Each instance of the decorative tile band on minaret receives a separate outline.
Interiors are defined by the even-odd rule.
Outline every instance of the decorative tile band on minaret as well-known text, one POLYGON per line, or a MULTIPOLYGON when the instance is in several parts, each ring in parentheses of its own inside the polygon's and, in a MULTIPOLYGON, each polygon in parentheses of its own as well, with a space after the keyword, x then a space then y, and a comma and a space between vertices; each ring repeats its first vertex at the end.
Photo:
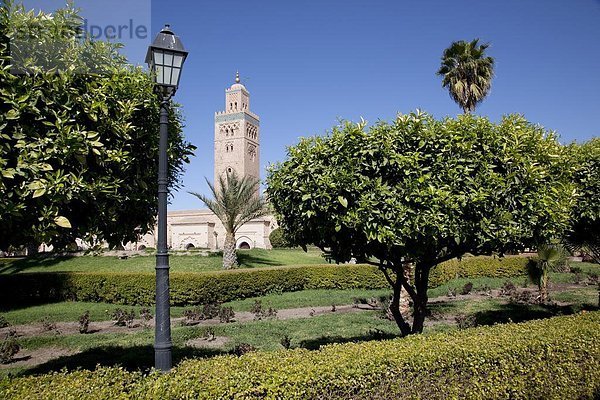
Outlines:
POLYGON ((228 171, 234 171, 241 176, 251 176, 260 180, 259 169, 259 117, 250 111, 250 95, 244 85, 240 83, 239 72, 236 72, 235 83, 225 90, 225 111, 215 112, 214 161, 214 182, 217 187, 220 176, 228 171))

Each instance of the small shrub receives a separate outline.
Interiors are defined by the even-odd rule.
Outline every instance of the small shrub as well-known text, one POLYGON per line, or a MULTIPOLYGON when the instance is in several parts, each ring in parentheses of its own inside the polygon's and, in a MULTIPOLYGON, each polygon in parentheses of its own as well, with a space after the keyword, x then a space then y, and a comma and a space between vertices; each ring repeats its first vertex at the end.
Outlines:
POLYGON ((598 274, 594 273, 590 273, 588 277, 588 284, 591 285, 597 285, 599 282, 599 278, 598 274))
POLYGON ((213 327, 206 327, 202 330, 202 334, 201 336, 205 339, 209 341, 211 341, 215 340, 216 335, 213 327))
POLYGON ((500 293, 503 296, 514 296, 516 293, 517 289, 513 282, 509 281, 506 281, 501 288, 500 293))
POLYGON ((492 294, 492 290, 490 286, 486 284, 478 290, 480 293, 486 296, 491 296, 492 294))
POLYGON ((284 337, 280 340, 280 344, 286 349, 290 349, 291 347, 291 340, 289 336, 288 335, 284 335, 284 337))
POLYGON ((240 343, 240 344, 234 347, 233 352, 236 355, 241 356, 247 353, 256 351, 257 349, 253 346, 251 344, 245 343, 240 343))
POLYGON ((473 288, 473 283, 471 282, 467 282, 463 287, 461 291, 461 295, 466 295, 470 294, 473 288))
POLYGON ((89 311, 85 311, 78 319, 79 327, 79 333, 84 334, 88 333, 90 320, 90 313, 89 311))
POLYGON ((221 307, 219 313, 219 319, 221 323, 227 323, 232 322, 235 317, 235 312, 234 312, 232 307, 221 307))
POLYGON ((0 363, 4 364, 8 363, 12 361, 14 356, 20 351, 21 347, 17 339, 17 335, 15 330, 11 329, 5 336, 0 343, 0 363))
POLYGON ((42 330, 46 332, 56 330, 57 328, 56 323, 51 320, 50 317, 46 316, 44 317, 43 317, 41 321, 42 325, 42 330))
POLYGON ((202 310, 198 307, 194 307, 196 308, 188 309, 184 310, 183 314, 185 319, 182 321, 182 325, 188 326, 197 324, 203 319, 202 314, 202 310))
POLYGON ((221 306, 219 304, 215 303, 207 303, 202 306, 202 319, 211 319, 215 318, 220 315, 219 314, 221 306))
POLYGON ((153 316, 150 309, 146 307, 145 307, 140 310, 140 316, 142 323, 142 324, 144 327, 148 327, 150 321, 152 320, 153 316))
POLYGON ((250 312, 254 314, 254 320, 261 320, 264 318, 276 317, 277 313, 276 309, 272 307, 265 309, 262 304, 261 300, 255 300, 250 312))
POLYGON ((511 303, 522 304, 532 304, 536 302, 536 298, 535 294, 530 291, 522 291, 520 292, 516 292, 510 297, 510 301, 511 303))
POLYGON ((455 318, 456 323, 459 329, 463 329, 470 328, 476 326, 476 319, 474 315, 468 315, 460 314, 462 315, 457 315, 455 318))
POLYGON ((269 236, 269 240, 273 248, 281 248, 290 247, 290 243, 284 236, 283 231, 282 229, 278 227, 271 232, 269 236))
POLYGON ((252 306, 250 312, 255 315, 255 319, 260 319, 261 315, 262 317, 263 310, 262 301, 260 300, 255 300, 253 305, 252 306))
POLYGON ((10 326, 10 325, 3 315, 0 315, 0 328, 4 328, 10 326))
POLYGON ((134 327, 135 312, 133 309, 129 312, 119 308, 118 308, 112 312, 111 317, 114 322, 115 326, 127 326, 129 329, 134 327))
POLYGON ((336 306, 335 304, 332 304, 331 308, 331 312, 335 312, 337 311, 336 306))
POLYGON ((447 292, 447 297, 456 297, 457 291, 457 289, 455 288, 449 288, 447 292))

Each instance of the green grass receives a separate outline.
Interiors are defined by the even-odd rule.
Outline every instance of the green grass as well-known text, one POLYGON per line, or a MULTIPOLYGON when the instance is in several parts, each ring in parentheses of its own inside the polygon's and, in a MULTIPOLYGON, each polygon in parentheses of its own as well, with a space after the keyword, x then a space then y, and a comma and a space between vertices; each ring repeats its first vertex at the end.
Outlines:
MULTIPOLYGON (((352 304, 354 298, 359 297, 369 298, 383 296, 391 294, 391 290, 384 289, 380 290, 365 290, 361 289, 343 290, 333 290, 318 289, 295 292, 289 292, 278 294, 272 294, 255 298, 250 298, 226 303, 222 305, 231 307, 236 311, 250 311, 255 300, 261 300, 264 307, 273 307, 277 309, 326 306, 352 304)), ((76 302, 60 302, 5 311, 2 314, 10 324, 15 325, 39 322, 44 317, 53 322, 63 322, 76 321, 86 311, 90 312, 91 321, 101 321, 110 320, 109 313, 119 308, 126 310, 134 310, 138 316, 141 306, 123 306, 106 303, 76 302)), ((192 307, 171 307, 171 316, 176 317, 181 317, 184 310, 192 307)))
MULTIPOLYGON (((155 261, 155 256, 134 256, 122 260, 117 257, 101 256, 53 257, 39 255, 33 257, 18 259, 0 258, 0 274, 6 274, 26 272, 141 272, 154 273, 155 261)), ((273 266, 321 264, 326 263, 320 250, 310 249, 306 252, 300 249, 276 249, 270 250, 260 249, 238 250, 238 258, 241 268, 255 268, 273 266)), ((199 254, 191 255, 171 255, 170 260, 171 272, 202 272, 220 270, 222 266, 222 256, 216 253, 208 256, 199 254)))

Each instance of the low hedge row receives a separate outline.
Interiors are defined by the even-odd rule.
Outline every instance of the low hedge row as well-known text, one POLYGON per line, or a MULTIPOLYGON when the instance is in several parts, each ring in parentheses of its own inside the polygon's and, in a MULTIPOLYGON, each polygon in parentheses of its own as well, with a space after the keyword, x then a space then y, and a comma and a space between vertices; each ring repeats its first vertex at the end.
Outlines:
POLYGON ((251 353, 240 357, 222 356, 209 359, 184 361, 168 374, 152 373, 148 375, 127 372, 117 368, 100 368, 95 371, 60 372, 41 376, 5 380, 0 386, 0 395, 13 399, 106 399, 110 398, 133 399, 428 399, 592 399, 600 393, 600 312, 520 323, 490 326, 425 336, 421 335, 385 341, 328 345, 315 352, 301 349, 251 353))
MULTIPOLYGON (((171 304, 180 306, 200 304, 212 301, 224 302, 243 298, 261 296, 269 293, 295 291, 309 289, 349 289, 358 288, 375 289, 389 287, 378 268, 367 265, 326 265, 276 267, 200 273, 171 273, 171 304)), ((26 273, 0 276, 0 303, 6 305, 36 304, 68 300, 100 302, 134 305, 149 305, 154 303, 155 283, 154 274, 142 273, 83 273, 65 272, 61 273, 26 273)), ((452 261, 439 265, 432 271, 431 286, 437 286, 457 277, 496 276, 509 277, 524 274, 527 259, 519 257, 491 258, 470 257, 459 261, 452 261)))

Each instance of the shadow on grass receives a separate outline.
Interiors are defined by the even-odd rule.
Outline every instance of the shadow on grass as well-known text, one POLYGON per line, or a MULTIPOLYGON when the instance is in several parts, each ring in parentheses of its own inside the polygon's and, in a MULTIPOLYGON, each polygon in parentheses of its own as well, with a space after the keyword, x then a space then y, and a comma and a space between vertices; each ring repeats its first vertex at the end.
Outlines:
MULTIPOLYGON (((73 355, 60 357, 26 370, 19 374, 24 376, 29 375, 45 374, 54 371, 58 371, 65 368, 69 371, 79 369, 94 370, 97 365, 104 366, 120 366, 129 371, 148 371, 154 364, 154 348, 150 345, 145 346, 135 346, 129 347, 111 346, 99 347, 87 350, 73 355)), ((173 365, 175 366, 181 361, 187 358, 208 358, 229 353, 215 349, 201 349, 190 347, 173 347, 173 365)))
POLYGON ((44 255, 36 255, 30 257, 17 259, 5 265, 6 264, 0 264, 0 274, 13 274, 27 271, 32 268, 49 267, 66 260, 73 258, 75 256, 66 256, 44 255))
POLYGON ((301 341, 298 347, 304 348, 310 350, 318 350, 321 346, 335 343, 339 344, 344 343, 355 343, 367 341, 392 339, 401 337, 400 333, 394 334, 382 331, 378 329, 374 329, 365 334, 351 337, 333 336, 322 336, 317 338, 301 341))
POLYGON ((241 268, 254 268, 262 266, 277 266, 281 265, 281 262, 274 261, 266 256, 257 255, 247 251, 237 251, 238 262, 241 268))
POLYGON ((499 306, 497 309, 478 312, 474 314, 476 325, 492 325, 496 323, 521 322, 538 319, 543 319, 563 315, 569 315, 577 313, 583 310, 590 311, 596 311, 599 307, 592 307, 585 305, 552 305, 508 303, 499 306))

